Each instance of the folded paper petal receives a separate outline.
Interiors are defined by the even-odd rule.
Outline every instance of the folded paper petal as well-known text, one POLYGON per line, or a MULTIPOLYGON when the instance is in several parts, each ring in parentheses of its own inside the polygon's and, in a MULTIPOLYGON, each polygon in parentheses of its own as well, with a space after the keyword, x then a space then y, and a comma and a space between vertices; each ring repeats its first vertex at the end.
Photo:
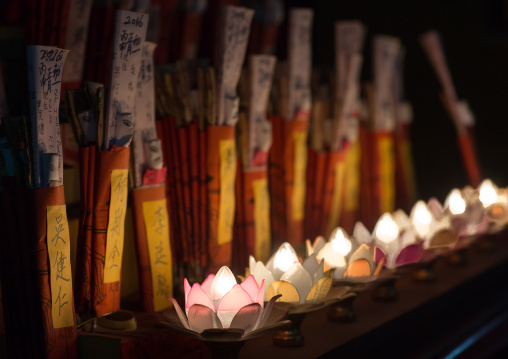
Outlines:
POLYGON ((324 261, 321 261, 315 273, 314 272, 313 283, 315 283, 322 278, 323 278, 324 274, 324 261))
POLYGON ((257 296, 259 291, 259 287, 253 275, 251 273, 240 285, 244 291, 248 294, 253 302, 254 302, 257 296))
POLYGON ((356 241, 361 244, 371 245, 372 241, 373 238, 371 234, 362 222, 357 222, 355 225, 353 232, 353 236, 356 241))
MULTIPOLYGON (((269 319, 273 319, 271 316, 275 303, 281 296, 282 295, 274 295, 276 296, 272 296, 263 310, 257 321, 255 328, 257 329, 262 327, 268 324, 269 319)), ((277 321, 283 318, 282 317, 278 318, 277 317, 277 321)), ((285 316, 287 312, 287 309, 284 314, 285 316)), ((288 309, 290 307, 284 307, 288 309)))
POLYGON ((191 287, 187 279, 185 277, 184 281, 184 285, 185 301, 189 300, 188 299, 188 295, 191 289, 191 287))
POLYGON ((256 262, 253 256, 251 254, 249 257, 249 270, 251 275, 254 271, 255 265, 256 267, 256 262))
POLYGON ((427 242, 427 247, 430 248, 435 248, 452 246, 457 240, 458 238, 457 234, 448 229, 444 229, 436 232, 431 236, 427 242))
POLYGON ((321 250, 317 255, 317 261, 321 261, 324 259, 327 265, 331 268, 346 267, 346 262, 345 257, 334 249, 332 243, 328 242, 321 250))
POLYGON ((215 274, 209 274, 201 286, 202 288, 209 297, 211 298, 210 292, 211 288, 211 286, 215 277, 215 274))
POLYGON ((371 269, 370 265, 368 261, 364 259, 361 259, 351 262, 347 270, 344 274, 344 277, 349 278, 367 277, 371 275, 371 269))
POLYGON ((320 263, 316 258, 316 254, 315 253, 310 255, 303 261, 302 265, 304 268, 311 276, 312 277, 316 272, 318 268, 320 263))
POLYGON ((175 311, 182 324, 185 328, 186 329, 191 331, 190 326, 187 320, 187 318, 181 309, 177 302, 174 298, 169 298, 173 304, 175 309, 175 311))
POLYGON ((379 263, 382 259, 387 257, 386 253, 380 248, 376 246, 375 248, 374 259, 375 263, 379 263))
POLYGON ((303 303, 312 286, 312 279, 310 275, 303 267, 300 263, 294 263, 282 276, 280 281, 286 281, 293 284, 297 290, 299 295, 300 301, 303 303))
POLYGON ((260 307, 264 307, 265 293, 265 280, 263 280, 260 287, 255 299, 253 300, 256 302, 262 306, 260 307))
POLYGON ((188 295, 188 298, 185 305, 186 309, 189 309, 192 305, 196 304, 200 304, 208 307, 212 310, 215 310, 215 307, 212 301, 202 288, 198 283, 195 283, 192 287, 188 295))
POLYGON ((261 284, 264 279, 265 283, 265 290, 267 289, 270 284, 274 282, 274 277, 262 262, 257 262, 254 269, 251 273, 255 278, 258 285, 262 285, 261 284))
POLYGON ((423 243, 417 243, 419 244, 414 244, 407 246, 401 250, 396 259, 395 264, 397 266, 418 262, 422 256, 423 252, 423 243))
POLYGON ((273 297, 277 296, 281 296, 280 299, 282 302, 295 303, 299 303, 300 299, 299 294, 297 290, 294 285, 288 282, 284 281, 274 281, 267 289, 265 298, 268 300, 273 297))
POLYGON ((206 329, 215 328, 222 328, 222 324, 217 315, 213 310, 206 306, 198 304, 193 304, 188 310, 188 320, 191 330, 195 331, 200 333, 206 329))
POLYGON ((239 284, 235 284, 232 289, 223 296, 218 305, 217 310, 218 312, 223 311, 237 311, 241 308, 252 303, 251 297, 249 295, 239 284))
POLYGON ((332 278, 330 277, 323 277, 314 284, 309 292, 309 293, 306 298, 306 301, 315 301, 324 298, 328 293, 332 284, 332 278))
POLYGON ((257 303, 253 303, 240 309, 233 319, 230 325, 230 328, 239 328, 244 330, 246 334, 256 329, 257 319, 261 315, 263 308, 257 303))

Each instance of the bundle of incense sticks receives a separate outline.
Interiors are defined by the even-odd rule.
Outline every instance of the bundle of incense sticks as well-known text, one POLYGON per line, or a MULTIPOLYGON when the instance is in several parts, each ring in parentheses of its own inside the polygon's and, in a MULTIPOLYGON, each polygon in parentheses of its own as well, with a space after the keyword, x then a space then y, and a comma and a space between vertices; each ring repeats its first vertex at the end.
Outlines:
POLYGON ((477 161, 473 138, 473 132, 474 124, 469 120, 473 118, 470 114, 470 111, 465 101, 459 101, 451 76, 446 63, 446 59, 444 54, 438 34, 434 31, 430 31, 421 36, 421 43, 441 83, 443 90, 441 97, 443 103, 454 123, 456 127, 459 145, 463 160, 471 185, 475 187, 479 186, 481 179, 480 169, 477 161))

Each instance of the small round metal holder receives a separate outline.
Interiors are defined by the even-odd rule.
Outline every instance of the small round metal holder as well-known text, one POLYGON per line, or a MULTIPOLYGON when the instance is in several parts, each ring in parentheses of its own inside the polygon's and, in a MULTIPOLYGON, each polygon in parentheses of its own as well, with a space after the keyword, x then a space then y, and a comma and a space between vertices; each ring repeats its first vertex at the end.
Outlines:
POLYGON ((438 258, 439 257, 435 257, 427 262, 421 262, 420 265, 412 274, 413 279, 417 282, 424 283, 431 283, 435 282, 437 278, 436 273, 434 269, 435 264, 438 258))
POLYGON ((345 299, 331 306, 328 312, 328 319, 331 321, 341 323, 350 323, 355 321, 357 316, 353 306, 356 296, 352 296, 345 299))
POLYGON ((378 286, 373 289, 372 294, 372 298, 377 301, 384 302, 393 302, 398 300, 398 293, 396 289, 395 284, 397 279, 396 275, 391 277, 380 280, 380 281, 378 286))
POLYGON ((446 257, 447 263, 451 266, 458 267, 462 267, 467 266, 468 262, 467 251, 467 247, 454 251, 446 257))
POLYGON ((291 324, 282 327, 277 331, 273 337, 273 341, 274 345, 282 347, 298 347, 304 345, 304 337, 302 333, 300 328, 302 322, 306 315, 306 313, 296 313, 294 314, 290 314, 287 319, 291 321, 291 324))

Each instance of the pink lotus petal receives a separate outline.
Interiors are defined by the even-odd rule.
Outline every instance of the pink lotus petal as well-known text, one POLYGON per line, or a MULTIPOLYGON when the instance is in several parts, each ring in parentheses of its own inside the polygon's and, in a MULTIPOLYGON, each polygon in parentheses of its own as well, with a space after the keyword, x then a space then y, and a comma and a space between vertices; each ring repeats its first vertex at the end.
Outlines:
POLYGON ((202 288, 209 297, 211 297, 210 292, 212 283, 215 277, 215 274, 209 274, 208 276, 202 284, 201 286, 202 288))
POLYGON ((415 263, 419 261, 423 254, 423 242, 418 244, 412 244, 407 246, 400 251, 396 258, 396 266, 399 266, 412 263, 415 263))
POLYGON ((249 295, 252 301, 254 302, 258 294, 259 288, 255 279, 253 275, 249 275, 240 285, 249 295))
POLYGON ((184 282, 184 289, 185 297, 185 301, 187 301, 188 295, 191 289, 191 287, 187 279, 185 277, 184 282))
POLYGON ((230 325, 230 328, 240 328, 246 331, 244 333, 248 333, 255 329, 258 319, 261 313, 262 313, 262 309, 258 303, 253 303, 240 309, 233 319, 230 325))
POLYGON ((206 329, 215 328, 222 328, 222 324, 214 311, 207 307, 199 304, 196 304, 191 306, 188 310, 188 321, 191 329, 197 332, 201 332, 206 329))
POLYGON ((374 259, 374 260, 376 264, 379 263, 382 259, 386 257, 386 253, 380 248, 376 246, 375 248, 374 259))
POLYGON ((255 302, 261 305, 262 309, 264 306, 264 299, 265 295, 264 290, 265 280, 263 279, 259 290, 255 298, 254 299, 255 302))
POLYGON ((200 304, 208 307, 212 310, 215 310, 215 307, 212 301, 202 288, 198 283, 195 283, 192 287, 188 295, 185 306, 186 308, 190 308, 192 305, 196 304, 200 304))
POLYGON ((218 305, 217 311, 237 311, 241 308, 252 303, 252 301, 248 293, 237 283, 230 291, 223 296, 218 305))

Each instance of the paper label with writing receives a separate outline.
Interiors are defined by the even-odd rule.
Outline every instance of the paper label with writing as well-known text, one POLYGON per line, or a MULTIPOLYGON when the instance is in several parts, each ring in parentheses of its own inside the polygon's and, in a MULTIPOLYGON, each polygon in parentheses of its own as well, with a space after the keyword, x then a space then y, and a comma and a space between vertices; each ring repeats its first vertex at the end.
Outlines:
POLYGON ((237 86, 244 60, 250 33, 250 25, 255 11, 247 8, 232 6, 224 6, 222 9, 221 19, 222 19, 220 36, 219 41, 217 82, 218 86, 217 97, 217 125, 235 125, 238 119, 238 111, 237 86))
POLYGON ((138 75, 135 110, 135 128, 133 142, 133 152, 134 172, 135 186, 140 187, 143 183, 143 172, 147 167, 147 159, 145 155, 145 146, 144 144, 157 138, 155 119, 155 109, 154 94, 155 90, 154 73, 153 54, 157 45, 155 43, 145 42, 141 51, 141 61, 138 75))
POLYGON ((291 9, 289 17, 289 22, 290 26, 289 31, 288 66, 289 64, 288 85, 288 99, 287 120, 293 120, 299 110, 310 110, 310 79, 312 63, 312 50, 311 46, 312 32, 313 10, 309 9, 291 9))
POLYGON ((271 124, 266 117, 266 112, 269 94, 271 89, 272 81, 276 60, 275 56, 261 55, 254 55, 249 57, 249 62, 251 75, 250 88, 251 86, 249 106, 249 162, 252 164, 256 150, 268 151, 272 141, 271 130, 271 124))
POLYGON ((344 181, 345 185, 344 202, 345 200, 344 206, 347 211, 355 211, 358 207, 359 200, 360 180, 360 171, 361 149, 359 142, 355 142, 348 148, 346 156, 346 175, 344 181))
POLYGON ((307 151, 307 131, 294 131, 294 177, 293 184, 292 207, 292 216, 293 220, 302 220, 304 216, 304 210, 306 186, 307 151))
POLYGON ((128 188, 128 169, 114 169, 111 175, 111 193, 109 215, 107 234, 106 251, 104 271, 104 283, 110 283, 115 282, 120 280, 121 269, 124 241, 125 218, 127 206, 128 188))
POLYGON ((53 328, 59 328, 74 326, 74 319, 72 279, 70 252, 70 242, 69 229, 65 205, 58 205, 56 206, 47 206, 47 244, 50 268, 50 276, 53 328))
POLYGON ((254 202, 254 213, 255 235, 255 257, 264 262, 268 260, 270 255, 271 234, 270 221, 270 205, 267 180, 266 178, 262 179, 256 180, 252 183, 253 188, 254 202))
POLYGON ((337 227, 341 215, 344 184, 345 162, 344 160, 339 160, 336 165, 335 169, 334 180, 334 188, 329 217, 327 230, 327 234, 331 234, 332 230, 337 227))
POLYGON ((234 140, 222 140, 219 145, 220 157, 220 202, 218 222, 218 234, 217 238, 218 244, 224 244, 232 241, 232 229, 234 221, 235 209, 235 182, 237 163, 235 145, 234 140))
POLYGON ((64 67, 63 80, 65 82, 77 82, 82 80, 88 31, 90 16, 93 0, 71 0, 70 5, 65 44, 66 48, 70 50, 67 60, 66 66, 64 67))
POLYGON ((159 311, 168 307, 170 303, 167 298, 172 296, 172 267, 170 241, 169 222, 166 202, 166 198, 161 200, 143 202, 143 216, 145 225, 150 261, 150 267, 152 280, 154 310, 159 311))
POLYGON ((63 182, 63 170, 62 145, 60 133, 59 116, 60 95, 62 78, 62 73, 67 55, 69 51, 67 50, 46 46, 27 46, 27 58, 29 90, 30 113, 32 125, 32 136, 34 167, 34 175, 36 187, 42 187, 41 153, 53 153, 59 155, 58 166, 58 180, 63 182))
POLYGON ((110 92, 107 115, 107 124, 105 127, 104 149, 109 149, 116 133, 116 120, 119 113, 133 113, 135 104, 136 92, 138 81, 138 73, 140 69, 142 54, 149 18, 148 14, 119 10, 116 12, 115 27, 115 33, 113 43, 113 58, 111 72, 110 92))
POLYGON ((384 213, 386 212, 390 213, 394 211, 395 191, 395 169, 393 147, 393 138, 386 136, 378 137, 378 150, 380 162, 379 161, 380 170, 379 187, 381 192, 380 195, 380 213, 384 213))

